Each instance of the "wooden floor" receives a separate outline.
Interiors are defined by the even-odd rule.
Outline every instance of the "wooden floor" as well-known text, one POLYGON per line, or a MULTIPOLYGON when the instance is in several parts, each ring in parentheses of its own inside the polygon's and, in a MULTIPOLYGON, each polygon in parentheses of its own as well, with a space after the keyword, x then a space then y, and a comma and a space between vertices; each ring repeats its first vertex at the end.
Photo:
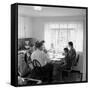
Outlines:
POLYGON ((82 74, 78 72, 72 72, 74 73, 70 72, 72 73, 63 72, 62 75, 62 80, 60 75, 62 74, 59 74, 55 76, 53 82, 70 82, 81 81, 82 79, 82 74), (56 77, 56 81, 55 79, 56 77))
MULTIPOLYGON (((52 77, 52 81, 50 82, 43 82, 39 84, 51 84, 55 83, 53 84, 58 83, 64 83, 71 82, 75 82, 80 81, 78 82, 82 81, 82 74, 79 72, 75 71, 73 72, 68 73, 66 72, 60 73, 62 72, 56 73, 57 74, 52 77)), ((29 82, 24 84, 23 83, 20 85, 37 85, 36 82, 32 81, 29 80, 29 82)))

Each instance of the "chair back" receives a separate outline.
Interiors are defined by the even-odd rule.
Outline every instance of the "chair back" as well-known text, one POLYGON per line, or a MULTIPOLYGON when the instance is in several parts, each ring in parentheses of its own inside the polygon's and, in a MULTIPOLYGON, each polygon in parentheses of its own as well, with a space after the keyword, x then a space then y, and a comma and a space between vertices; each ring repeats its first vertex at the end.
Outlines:
POLYGON ((19 55, 18 53, 18 75, 20 76, 24 76, 28 74, 31 70, 29 66, 25 60, 25 54, 24 53, 20 53, 19 55))
POLYGON ((24 61, 24 57, 25 57, 24 53, 19 53, 18 56, 18 67, 21 63, 22 62, 24 61))
POLYGON ((79 56, 80 58, 79 53, 76 58, 76 60, 74 66, 77 66, 79 61, 79 56))
POLYGON ((35 59, 34 58, 33 63, 34 67, 41 67, 41 65, 39 61, 35 59))

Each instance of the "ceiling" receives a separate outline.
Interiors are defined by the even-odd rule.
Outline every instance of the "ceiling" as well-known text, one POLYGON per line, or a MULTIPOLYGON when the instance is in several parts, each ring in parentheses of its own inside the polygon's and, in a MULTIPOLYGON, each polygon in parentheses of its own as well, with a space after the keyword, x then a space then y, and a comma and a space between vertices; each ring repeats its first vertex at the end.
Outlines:
POLYGON ((87 14, 86 13, 85 9, 81 9, 71 8, 65 8, 59 7, 61 8, 55 7, 43 7, 45 6, 41 7, 43 9, 40 11, 34 10, 34 6, 31 6, 19 5, 18 9, 19 7, 18 12, 18 14, 23 16, 36 17, 41 17, 54 16, 79 16, 87 14))

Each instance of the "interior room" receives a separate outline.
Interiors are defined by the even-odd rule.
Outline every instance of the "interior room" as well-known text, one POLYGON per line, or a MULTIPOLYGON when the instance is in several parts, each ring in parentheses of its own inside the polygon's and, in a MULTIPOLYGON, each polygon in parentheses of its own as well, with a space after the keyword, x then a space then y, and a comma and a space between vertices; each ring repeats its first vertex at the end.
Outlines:
MULTIPOLYGON (((22 58, 23 60, 25 56, 20 56, 21 52, 22 53, 26 54, 27 50, 31 47, 29 46, 35 45, 35 42, 44 40, 45 41, 44 45, 46 50, 47 50, 49 57, 53 64, 53 75, 52 77, 53 79, 51 83, 75 82, 86 81, 86 9, 82 9, 61 7, 54 7, 36 6, 29 6, 19 5, 18 8, 18 65, 20 65, 21 61, 22 58), (63 58, 63 55, 62 55, 64 51, 62 50, 66 47, 68 47, 68 42, 72 41, 73 43, 73 47, 74 47, 76 51, 76 55, 79 55, 79 59, 78 60, 77 65, 73 66, 71 70, 67 70, 66 72, 61 72, 64 71, 62 67, 61 66, 61 70, 57 70, 56 66, 57 67, 61 65, 59 65, 61 59, 59 58, 63 58), (71 71, 73 72, 71 75, 71 71), (77 72, 74 72, 75 71, 77 72)), ((20 80, 19 81, 21 85, 26 83, 27 82, 23 82, 27 79, 28 81, 30 80, 34 82, 32 83, 36 84, 40 83, 41 84, 49 83, 47 82, 48 81, 44 82, 41 79, 28 77, 28 79, 24 77, 21 84, 20 80), (34 81, 38 82, 36 83, 34 81)), ((22 78, 22 76, 20 72, 19 73, 19 79, 23 79, 22 78)), ((32 85, 30 81, 30 85, 32 85)), ((23 66, 24 68, 24 65, 23 66)), ((31 69, 31 66, 30 67, 31 69)))

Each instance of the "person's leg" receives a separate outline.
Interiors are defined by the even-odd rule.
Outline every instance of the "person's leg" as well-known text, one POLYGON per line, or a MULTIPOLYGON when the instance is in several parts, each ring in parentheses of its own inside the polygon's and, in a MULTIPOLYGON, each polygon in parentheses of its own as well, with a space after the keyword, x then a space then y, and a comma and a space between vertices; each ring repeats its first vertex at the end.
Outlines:
POLYGON ((53 65, 48 63, 49 64, 47 64, 43 67, 42 68, 44 79, 45 79, 50 82, 52 81, 52 77, 53 69, 53 65))

